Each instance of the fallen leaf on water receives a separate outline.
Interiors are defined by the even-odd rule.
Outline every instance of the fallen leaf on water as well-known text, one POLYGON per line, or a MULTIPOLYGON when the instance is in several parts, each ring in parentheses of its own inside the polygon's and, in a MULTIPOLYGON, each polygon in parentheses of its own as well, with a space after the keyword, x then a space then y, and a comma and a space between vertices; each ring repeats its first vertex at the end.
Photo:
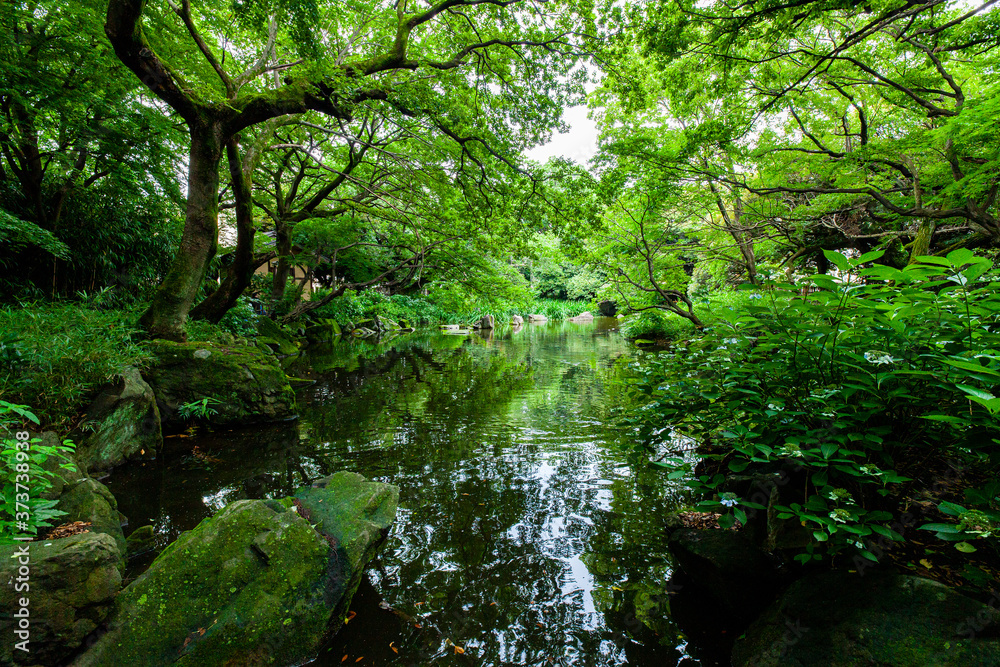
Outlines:
POLYGON ((361 662, 364 658, 363 656, 362 656, 355 660, 355 663, 361 662))
POLYGON ((490 603, 490 606, 495 606, 498 604, 495 601, 490 603))
POLYGON ((393 646, 394 642, 390 642, 389 646, 392 651, 397 654, 399 653, 399 649, 393 646))
POLYGON ((205 628, 199 628, 198 631, 198 633, 200 636, 205 634, 206 631, 205 628))
POLYGON ((422 625, 418 623, 414 623, 414 627, 418 629, 422 629, 422 625))
POLYGON ((541 623, 537 622, 536 621, 536 626, 539 628, 544 629, 544 627, 541 623))
POLYGON ((623 592, 623 589, 619 587, 615 586, 611 586, 612 590, 616 591, 623 592))
POLYGON ((921 565, 928 569, 932 569, 933 566, 931 562, 927 559, 920 559, 919 562, 921 565))
POLYGON ((461 647, 456 645, 454 648, 455 648, 455 653, 458 654, 463 654, 465 653, 464 648, 461 647))
POLYGON ((348 655, 346 653, 342 658, 341 662, 344 662, 348 659, 348 655))
POLYGON ((344 621, 345 624, 349 622, 351 620, 356 617, 356 612, 354 611, 350 611, 344 621))

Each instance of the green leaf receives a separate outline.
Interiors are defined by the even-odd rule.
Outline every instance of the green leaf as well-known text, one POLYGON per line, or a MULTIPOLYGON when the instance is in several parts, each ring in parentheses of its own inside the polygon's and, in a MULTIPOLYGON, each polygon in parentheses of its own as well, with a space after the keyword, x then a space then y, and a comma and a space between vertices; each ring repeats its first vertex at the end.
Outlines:
POLYGON ((850 264, 848 259, 843 254, 836 251, 823 249, 823 253, 827 260, 834 264, 840 271, 845 272, 850 269, 850 264))
POLYGON ((954 545, 957 550, 964 553, 972 553, 978 550, 970 543, 962 541, 964 542, 959 542, 954 545))

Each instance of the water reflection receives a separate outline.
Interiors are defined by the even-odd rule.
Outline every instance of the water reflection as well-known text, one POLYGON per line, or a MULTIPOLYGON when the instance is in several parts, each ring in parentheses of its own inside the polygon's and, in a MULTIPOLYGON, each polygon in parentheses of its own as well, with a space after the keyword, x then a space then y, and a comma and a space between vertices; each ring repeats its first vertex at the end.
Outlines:
POLYGON ((242 497, 280 497, 314 477, 345 468, 401 487, 399 518, 354 607, 359 615, 326 648, 316 665, 365 664, 434 665, 695 665, 686 652, 684 639, 670 623, 647 621, 642 602, 658 595, 670 573, 661 518, 684 498, 653 471, 632 468, 614 442, 620 436, 606 425, 622 389, 614 382, 625 371, 617 359, 631 353, 625 343, 600 320, 594 324, 556 323, 478 336, 419 334, 378 342, 348 340, 310 353, 307 360, 289 368, 289 373, 316 381, 299 392, 302 421, 251 433, 216 433, 174 443, 182 451, 156 466, 139 467, 114 477, 111 484, 133 526, 154 522, 164 543, 225 504, 242 497), (196 444, 202 457, 189 454, 196 444))

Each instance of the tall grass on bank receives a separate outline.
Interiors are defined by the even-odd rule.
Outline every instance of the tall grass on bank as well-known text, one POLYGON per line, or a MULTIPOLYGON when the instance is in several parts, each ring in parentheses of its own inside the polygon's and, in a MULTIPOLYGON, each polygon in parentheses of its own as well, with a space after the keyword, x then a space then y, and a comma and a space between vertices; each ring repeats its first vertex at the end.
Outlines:
POLYGON ((128 366, 142 367, 149 362, 149 354, 134 341, 136 313, 118 310, 104 311, 76 303, 30 304, 0 308, 0 398, 11 403, 32 405, 43 426, 54 428, 67 427, 84 408, 96 389, 128 366))

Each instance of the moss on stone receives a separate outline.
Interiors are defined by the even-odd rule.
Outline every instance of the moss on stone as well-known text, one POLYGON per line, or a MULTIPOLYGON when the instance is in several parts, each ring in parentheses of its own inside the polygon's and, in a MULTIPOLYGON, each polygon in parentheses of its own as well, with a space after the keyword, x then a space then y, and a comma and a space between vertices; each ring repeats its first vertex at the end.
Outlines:
POLYGON ((247 665, 300 664, 315 654, 326 632, 332 609, 325 602, 325 577, 331 555, 330 546, 300 517, 280 504, 258 501, 238 501, 179 538, 160 555, 148 571, 120 594, 109 630, 76 664, 81 666, 134 667, 168 665, 247 665))
MULTIPOLYGON (((0 645, 0 665, 58 665, 78 649, 87 635, 101 623, 111 610, 112 602, 121 585, 121 575, 118 568, 121 555, 114 540, 108 535, 92 532, 53 540, 44 540, 27 544, 30 560, 30 590, 18 592, 10 585, 0 586, 0 633, 5 639, 0 645), (18 598, 24 596, 30 598, 31 622, 30 654, 12 650, 14 641, 12 612, 18 607, 18 598)), ((6 582, 15 577, 20 562, 10 557, 19 550, 20 545, 2 545, 0 549, 0 579, 6 582)))
POLYGON ((282 419, 293 415, 295 407, 295 397, 285 374, 273 356, 265 353, 253 346, 222 346, 206 342, 184 343, 156 340, 147 344, 155 359, 146 376, 154 391, 164 426, 179 427, 183 422, 177 411, 181 405, 209 398, 219 401, 211 406, 217 413, 209 417, 209 421, 217 425, 241 422, 256 422, 282 419))

